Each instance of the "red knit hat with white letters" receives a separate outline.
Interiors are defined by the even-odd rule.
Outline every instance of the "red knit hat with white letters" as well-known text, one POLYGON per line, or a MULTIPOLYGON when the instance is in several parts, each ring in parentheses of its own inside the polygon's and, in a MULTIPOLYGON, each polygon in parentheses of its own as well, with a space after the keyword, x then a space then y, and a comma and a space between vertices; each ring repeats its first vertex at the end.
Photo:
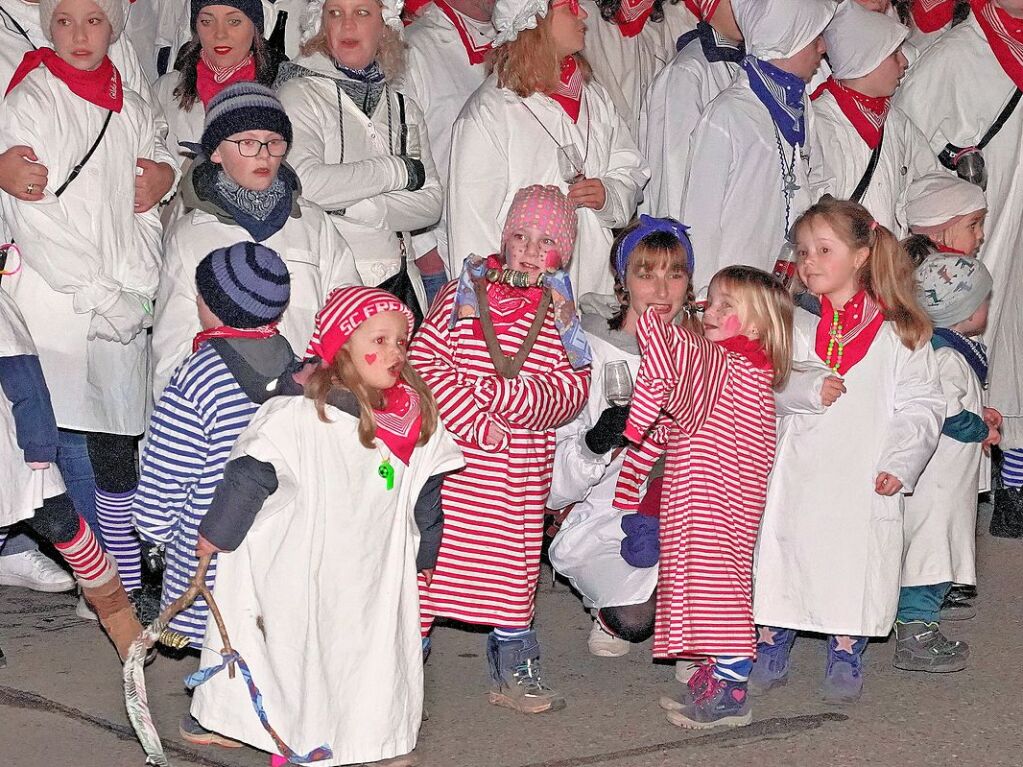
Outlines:
POLYGON ((317 313, 312 337, 305 356, 317 356, 329 365, 333 363, 338 352, 360 325, 374 315, 391 311, 400 312, 406 316, 410 335, 416 319, 406 305, 393 295, 379 288, 356 286, 335 289, 329 296, 323 308, 317 313))

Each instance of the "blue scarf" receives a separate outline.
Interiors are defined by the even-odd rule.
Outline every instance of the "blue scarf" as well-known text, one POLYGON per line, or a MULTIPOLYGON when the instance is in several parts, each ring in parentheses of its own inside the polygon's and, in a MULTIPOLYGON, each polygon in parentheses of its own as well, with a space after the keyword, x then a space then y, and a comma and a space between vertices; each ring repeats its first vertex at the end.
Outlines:
POLYGON ((704 56, 709 63, 724 62, 740 64, 745 56, 745 48, 742 42, 737 45, 718 34, 707 21, 700 21, 696 28, 680 36, 676 42, 676 51, 680 51, 696 38, 700 40, 704 56))
POLYGON ((748 75, 751 89, 768 110, 774 123, 781 134, 791 146, 805 145, 805 109, 804 102, 806 85, 799 77, 784 71, 767 62, 747 55, 740 64, 748 75))
POLYGON ((934 328, 931 343, 934 349, 949 347, 963 356, 979 379, 983 387, 987 389, 988 361, 986 348, 983 343, 972 340, 953 330, 945 328, 934 328))

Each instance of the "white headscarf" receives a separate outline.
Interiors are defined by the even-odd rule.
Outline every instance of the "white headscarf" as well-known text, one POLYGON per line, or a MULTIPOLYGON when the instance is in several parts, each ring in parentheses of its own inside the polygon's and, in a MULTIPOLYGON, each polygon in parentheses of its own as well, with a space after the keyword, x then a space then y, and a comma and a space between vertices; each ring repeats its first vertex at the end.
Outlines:
POLYGON ((537 27, 539 20, 546 16, 550 8, 550 0, 496 0, 493 11, 492 20, 497 33, 493 43, 495 47, 515 40, 520 32, 537 27))
POLYGON ((744 36, 747 53, 757 59, 770 60, 789 58, 812 42, 823 31, 835 14, 838 0, 732 0, 733 11, 738 25, 744 36))
POLYGON ((956 219, 987 208, 987 204, 984 192, 976 185, 944 172, 936 172, 921 177, 912 183, 908 190, 906 212, 909 226, 917 233, 926 233, 940 230, 956 219))
POLYGON ((843 0, 835 16, 824 32, 824 36, 833 77, 840 80, 859 78, 869 74, 902 45, 909 33, 908 28, 889 16, 867 10, 854 0, 843 0))
MULTIPOLYGON (((304 45, 321 31, 322 23, 322 17, 325 0, 310 0, 303 11, 300 24, 300 44, 304 45)), ((386 25, 401 34, 404 28, 401 18, 401 14, 404 4, 404 0, 378 0, 381 6, 383 19, 386 25)))

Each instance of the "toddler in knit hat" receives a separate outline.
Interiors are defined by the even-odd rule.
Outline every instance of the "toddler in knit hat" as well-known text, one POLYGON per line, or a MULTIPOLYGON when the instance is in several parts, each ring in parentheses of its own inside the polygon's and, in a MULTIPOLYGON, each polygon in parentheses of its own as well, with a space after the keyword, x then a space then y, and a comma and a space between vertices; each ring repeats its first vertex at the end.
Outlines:
POLYGON ((913 182, 908 189, 906 211, 907 222, 912 234, 903 244, 918 267, 930 253, 949 253, 976 257, 984 239, 984 223, 987 211, 985 194, 981 188, 949 174, 942 172, 926 175, 913 182))

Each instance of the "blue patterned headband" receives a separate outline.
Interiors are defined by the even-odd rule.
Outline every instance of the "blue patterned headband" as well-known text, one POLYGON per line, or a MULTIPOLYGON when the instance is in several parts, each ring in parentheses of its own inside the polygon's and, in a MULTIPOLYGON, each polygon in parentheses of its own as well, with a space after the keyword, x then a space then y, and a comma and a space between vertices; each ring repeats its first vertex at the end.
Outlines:
POLYGON ((620 282, 624 284, 629 260, 632 252, 641 241, 650 235, 658 233, 664 233, 672 235, 682 246, 686 253, 687 269, 688 273, 692 276, 695 266, 694 251, 688 235, 688 227, 672 218, 656 218, 642 214, 639 220, 638 226, 622 240, 615 255, 615 272, 620 282))

